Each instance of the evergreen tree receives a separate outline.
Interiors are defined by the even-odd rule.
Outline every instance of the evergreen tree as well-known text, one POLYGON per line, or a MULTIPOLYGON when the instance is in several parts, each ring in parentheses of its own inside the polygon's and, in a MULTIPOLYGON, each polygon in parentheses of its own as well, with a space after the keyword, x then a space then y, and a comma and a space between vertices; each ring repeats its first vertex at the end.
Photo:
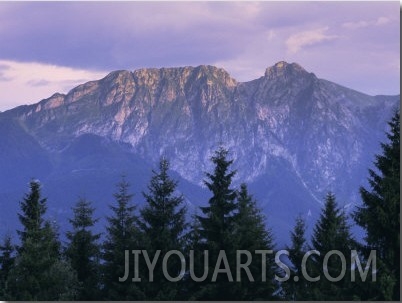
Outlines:
MULTIPOLYGON (((262 275, 262 257, 254 255, 256 250, 273 250, 274 246, 272 232, 266 229, 264 216, 258 208, 256 202, 248 192, 246 184, 241 184, 237 199, 237 213, 235 218, 234 243, 237 250, 244 250, 252 253, 252 263, 248 266, 251 276, 254 281, 251 281, 244 269, 241 273, 241 281, 233 285, 238 288, 237 298, 243 300, 268 300, 273 299, 276 286, 274 278, 275 270, 274 255, 270 254, 266 256, 266 276, 264 281, 262 275)), ((240 262, 244 264, 248 260, 243 254, 240 262)))
POLYGON ((199 251, 203 248, 203 240, 201 234, 201 224, 198 218, 197 211, 192 215, 191 219, 193 219, 189 225, 189 231, 186 236, 186 251, 190 250, 199 251))
POLYGON ((21 239, 21 245, 18 249, 18 253, 16 258, 14 267, 10 271, 7 281, 7 299, 16 300, 66 300, 75 298, 77 285, 76 276, 69 263, 62 259, 60 249, 60 245, 55 228, 49 222, 44 220, 43 216, 46 210, 46 199, 41 199, 40 184, 36 181, 31 181, 30 186, 30 193, 26 195, 21 204, 22 213, 18 215, 23 226, 23 230, 18 232, 21 239))
MULTIPOLYGON (((204 256, 203 249, 205 248, 202 237, 200 232, 201 226, 200 222, 197 216, 197 211, 192 216, 191 221, 189 225, 189 230, 186 235, 185 256, 190 256, 191 253, 193 257, 187 257, 188 270, 192 272, 196 277, 201 277, 203 273, 204 267, 204 256)), ((184 276, 184 282, 183 295, 186 300, 194 301, 198 297, 194 296, 201 290, 202 284, 194 280, 191 274, 189 273, 184 276)))
POLYGON ((308 282, 303 276, 302 267, 302 260, 308 249, 307 245, 307 241, 305 236, 306 226, 305 220, 299 215, 296 219, 296 223, 294 229, 291 233, 291 246, 287 248, 289 255, 289 259, 292 264, 290 276, 290 279, 283 284, 285 291, 285 296, 287 300, 307 300, 311 298, 309 292, 311 287, 308 282))
POLYGON ((387 134, 388 142, 381 144, 382 150, 382 155, 377 155, 374 164, 377 170, 369 169, 369 184, 372 189, 360 188, 360 192, 363 203, 354 214, 354 219, 356 223, 367 231, 366 239, 366 244, 362 252, 364 255, 368 255, 370 250, 375 250, 377 255, 377 282, 369 285, 365 292, 370 300, 400 300, 400 114, 397 110, 391 121, 389 122, 390 130, 387 134))
POLYGON ((66 250, 66 254, 71 263, 71 265, 77 273, 77 277, 81 287, 78 294, 77 299, 86 301, 99 299, 100 283, 100 248, 98 242, 100 235, 92 233, 91 229, 97 221, 93 217, 94 208, 92 208, 90 202, 82 198, 80 198, 74 208, 73 207, 74 218, 69 220, 74 230, 66 233, 69 243, 66 250))
POLYGON ((22 231, 17 231, 21 238, 22 244, 29 238, 35 240, 39 240, 41 236, 41 232, 43 229, 44 219, 43 217, 47 209, 46 204, 46 198, 41 198, 40 187, 40 182, 33 180, 30 183, 30 193, 26 195, 20 205, 22 213, 18 214, 19 219, 24 228, 22 231))
MULTIPOLYGON (((141 211, 141 227, 144 237, 147 252, 150 256, 154 256, 157 250, 161 251, 155 270, 153 283, 147 283, 145 287, 146 295, 147 299, 158 300, 175 300, 180 296, 179 289, 181 285, 181 281, 173 283, 165 279, 162 270, 162 257, 169 251, 174 250, 183 251, 185 242, 184 234, 186 226, 185 219, 186 209, 183 196, 176 194, 177 182, 171 179, 168 173, 169 167, 169 163, 167 159, 162 159, 159 164, 159 172, 153 171, 153 175, 148 186, 148 193, 143 193, 146 200, 146 205, 141 211)), ((167 271, 171 277, 175 277, 179 276, 181 269, 181 260, 176 256, 172 256, 167 264, 167 271)))
MULTIPOLYGON (((212 281, 214 271, 221 249, 225 252, 230 268, 233 270, 235 262, 235 247, 233 235, 235 227, 236 195, 236 190, 231 188, 233 178, 236 172, 228 170, 234 160, 227 160, 228 151, 221 147, 215 153, 211 160, 215 166, 213 174, 208 173, 206 175, 208 179, 203 182, 211 192, 212 196, 209 201, 209 205, 205 207, 200 207, 204 216, 198 216, 201 226, 201 235, 205 241, 204 249, 208 250, 209 256, 209 264, 208 277, 206 281, 212 281)), ((216 282, 205 282, 200 292, 196 295, 198 300, 236 300, 236 292, 230 279, 231 277, 224 273, 219 273, 216 278, 216 282)), ((234 273, 230 272, 232 278, 234 273)), ((223 255, 221 257, 223 261, 223 255)))
POLYGON ((9 273, 13 267, 15 258, 15 248, 11 241, 11 237, 10 235, 6 235, 4 239, 3 243, 0 247, 0 299, 4 299, 6 296, 6 283, 9 273))
POLYGON ((113 216, 107 217, 108 224, 107 229, 106 239, 103 246, 103 257, 104 263, 102 267, 103 275, 103 285, 104 299, 109 300, 140 300, 144 299, 143 293, 136 284, 132 282, 131 277, 121 283, 118 279, 124 277, 125 271, 125 254, 127 249, 130 256, 132 250, 140 247, 140 233, 138 227, 138 218, 135 214, 136 206, 131 203, 133 195, 129 193, 129 184, 123 176, 121 180, 117 185, 118 189, 114 196, 117 204, 109 206, 113 212, 113 216))
POLYGON ((312 248, 320 253, 320 256, 315 254, 310 257, 313 262, 312 267, 312 275, 310 271, 309 275, 313 277, 320 275, 320 280, 310 284, 312 288, 312 300, 351 300, 356 299, 353 293, 352 286, 350 280, 350 270, 351 266, 349 258, 352 249, 355 249, 355 243, 350 233, 350 229, 347 222, 347 218, 344 211, 338 208, 334 194, 328 193, 326 197, 324 208, 313 230, 312 244, 312 248), (336 255, 332 255, 328 260, 326 269, 324 266, 324 258, 331 250, 336 250, 342 253, 345 258, 346 264, 345 273, 342 278, 342 264, 340 257, 336 255), (328 275, 333 278, 341 277, 340 281, 330 281, 325 275, 324 270, 327 270, 328 275))
POLYGON ((207 240, 210 249, 224 249, 232 239, 228 236, 233 232, 234 220, 234 212, 236 208, 236 190, 231 188, 232 180, 236 172, 234 171, 228 171, 234 160, 227 160, 228 151, 222 148, 220 148, 211 159, 214 165, 215 165, 214 174, 206 173, 208 180, 203 182, 211 192, 213 196, 209 199, 209 206, 205 207, 201 207, 201 210, 206 217, 198 217, 201 223, 202 229, 202 233, 207 240))

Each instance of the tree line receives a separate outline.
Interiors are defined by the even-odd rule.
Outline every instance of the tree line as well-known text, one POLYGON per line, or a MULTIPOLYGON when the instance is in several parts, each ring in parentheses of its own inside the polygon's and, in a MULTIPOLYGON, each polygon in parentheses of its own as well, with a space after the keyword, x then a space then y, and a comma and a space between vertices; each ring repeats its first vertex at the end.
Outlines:
POLYGON ((365 243, 358 243, 351 233, 348 215, 338 205, 334 193, 328 193, 320 216, 314 227, 311 239, 306 238, 306 223, 301 216, 296 218, 287 255, 279 263, 272 231, 245 183, 234 189, 232 182, 236 172, 230 168, 233 162, 224 148, 218 149, 212 157, 213 171, 207 174, 204 182, 211 195, 208 203, 187 220, 187 210, 184 198, 178 191, 178 183, 169 176, 169 160, 162 159, 153 174, 143 195, 147 203, 139 210, 130 191, 130 185, 124 177, 118 183, 103 237, 93 229, 98 219, 94 218, 94 209, 90 201, 80 198, 73 208, 73 216, 69 219, 70 229, 65 234, 67 241, 63 246, 56 225, 45 218, 48 201, 42 196, 40 182, 32 180, 28 191, 20 203, 19 219, 22 227, 18 232, 19 244, 14 244, 10 235, 6 235, 0 247, 0 299, 5 300, 262 300, 400 300, 400 268, 400 158, 399 111, 389 123, 388 142, 381 144, 383 154, 375 156, 375 169, 369 169, 369 188, 360 187, 362 203, 351 215, 354 222, 366 231, 365 243), (350 258, 352 251, 356 253, 361 271, 373 263, 369 252, 376 251, 376 277, 358 275, 353 279, 356 265, 350 258), (338 277, 343 269, 342 279, 331 281, 323 276, 338 277), (326 258, 334 249, 340 253, 326 258), (341 253, 346 257, 346 266, 342 263, 341 253), (316 282, 307 277, 320 277, 316 282))

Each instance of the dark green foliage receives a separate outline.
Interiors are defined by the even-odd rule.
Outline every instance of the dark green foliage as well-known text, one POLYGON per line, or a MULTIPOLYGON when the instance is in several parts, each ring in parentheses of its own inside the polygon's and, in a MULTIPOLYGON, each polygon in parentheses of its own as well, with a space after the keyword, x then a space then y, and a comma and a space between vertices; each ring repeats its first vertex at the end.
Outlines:
POLYGON ((46 198, 40 198, 40 183, 36 181, 32 180, 30 183, 30 190, 29 194, 26 194, 23 200, 20 204, 21 209, 22 213, 18 214, 19 219, 24 228, 22 231, 17 231, 20 237, 23 244, 29 238, 35 240, 39 240, 40 235, 40 231, 42 230, 44 220, 43 217, 46 211, 46 198))
MULTIPOLYGON (((242 183, 237 196, 237 213, 235 219, 235 227, 233 237, 236 250, 245 250, 250 252, 253 258, 249 267, 251 275, 254 281, 250 280, 244 269, 241 272, 241 282, 237 282, 234 286, 238 289, 237 299, 242 300, 268 300, 274 298, 273 294, 275 290, 274 276, 276 269, 273 254, 268 254, 266 258, 266 281, 262 281, 262 264, 261 255, 254 255, 256 250, 274 250, 273 237, 271 231, 266 229, 264 216, 258 208, 256 202, 248 192, 247 186, 242 183)), ((241 263, 245 263, 247 259, 245 255, 241 255, 241 263)))
MULTIPOLYGON (((101 235, 91 232, 97 220, 93 219, 94 208, 84 199, 80 199, 73 209, 72 230, 67 233, 68 245, 63 256, 56 228, 45 219, 47 200, 41 196, 39 181, 30 182, 30 190, 21 203, 20 220, 23 228, 18 232, 21 242, 19 247, 14 248, 8 235, 0 248, 0 298, 7 300, 245 300, 270 300, 274 299, 299 300, 399 300, 400 206, 399 112, 390 123, 389 144, 382 144, 383 154, 376 157, 376 170, 369 170, 371 190, 360 188, 363 204, 354 214, 355 222, 367 231, 366 245, 357 245, 351 235, 345 212, 339 208, 334 195, 330 193, 326 196, 325 205, 314 229, 310 248, 307 243, 305 235, 305 222, 301 217, 297 217, 289 249, 290 279, 278 285, 273 276, 283 277, 285 272, 279 271, 274 259, 274 245, 272 231, 266 228, 265 219, 244 183, 237 192, 231 185, 236 172, 230 169, 234 161, 228 159, 228 150, 219 148, 211 159, 214 166, 213 172, 206 174, 205 184, 211 193, 208 205, 201 208, 202 216, 194 214, 188 231, 185 218, 186 210, 183 196, 177 193, 177 183, 169 175, 169 163, 165 158, 160 161, 158 171, 154 171, 144 196, 147 202, 137 218, 128 183, 124 178, 119 182, 114 204, 110 207, 113 213, 108 219, 107 233, 103 245, 98 244, 101 235), (356 283, 351 281, 350 251, 360 248, 359 257, 364 269, 370 250, 377 250, 377 282, 360 280, 358 271, 356 283), (186 259, 187 270, 178 282, 167 281, 162 269, 162 260, 167 251, 182 251, 186 259), (346 257, 346 269, 341 281, 328 281, 323 268, 324 256, 333 249, 340 252, 346 257), (160 254, 154 270, 154 281, 150 282, 143 252, 139 255, 140 264, 139 271, 141 282, 133 282, 133 259, 132 250, 146 250, 151 260, 159 249, 160 254), (215 282, 211 282, 221 250, 225 251, 233 281, 224 273, 219 273, 215 282), (250 282, 250 275, 243 269, 237 273, 237 252, 241 250, 251 252, 252 262, 247 266, 254 281, 250 282), (308 250, 317 250, 321 256, 313 255, 308 258, 306 270, 311 277, 321 276, 318 282, 309 282, 303 274, 302 260, 308 250), (195 282, 188 271, 192 270, 196 277, 201 277, 205 271, 204 250, 209 254, 206 279, 202 282, 195 282), (262 281, 262 259, 256 250, 273 252, 266 256, 266 281, 262 281), (125 273, 126 252, 128 252, 130 274, 126 281, 120 282, 125 273), (190 252, 194 258, 194 267, 190 268, 189 258, 190 252)), ((334 254, 328 261, 327 271, 331 277, 337 277, 341 271, 342 265, 338 256, 334 254)), ((167 270, 171 277, 180 277, 181 260, 174 254, 167 263, 167 270)), ((246 263, 246 254, 242 253, 240 263, 246 263)), ((220 270, 224 267, 221 261, 220 270)))
POLYGON ((301 266, 303 257, 307 250, 307 241, 305 237, 306 225, 305 220, 299 215, 296 219, 296 223, 294 229, 291 233, 291 245, 288 249, 290 254, 289 258, 295 267, 295 271, 298 273, 301 273, 301 266))
POLYGON ((97 221, 93 217, 94 208, 92 208, 90 202, 82 198, 80 198, 73 210, 74 214, 74 218, 69 220, 74 231, 67 232, 67 236, 69 243, 66 250, 66 254, 71 263, 72 268, 76 271, 78 280, 80 284, 79 292, 77 296, 77 300, 82 300, 86 301, 91 300, 96 300, 100 298, 100 248, 98 242, 100 235, 92 233, 91 229, 97 221))
POLYGON ((186 250, 190 250, 199 251, 204 247, 203 244, 203 240, 201 234, 201 224, 198 218, 197 213, 196 211, 191 217, 192 221, 189 225, 189 231, 186 236, 186 250))
POLYGON ((357 208, 354 217, 356 223, 367 231, 366 241, 367 243, 362 252, 367 255, 370 250, 376 250, 377 253, 378 283, 374 283, 367 289, 365 298, 372 300, 400 300, 400 115, 398 110, 389 124, 390 131, 387 135, 389 142, 381 144, 382 150, 382 155, 377 155, 374 164, 377 170, 369 169, 370 176, 368 181, 371 189, 360 187, 360 192, 363 203, 363 205, 357 208))
POLYGON ((289 259, 292 264, 289 280, 285 282, 283 286, 285 293, 285 298, 288 300, 308 300, 310 297, 311 299, 310 292, 312 285, 310 285, 303 275, 302 268, 302 261, 304 256, 308 250, 307 241, 305 236, 306 226, 305 220, 299 215, 296 219, 296 223, 294 229, 291 233, 291 246, 287 248, 289 255, 289 259))
MULTIPOLYGON (((180 296, 179 289, 182 282, 176 282, 172 283, 165 279, 162 270, 162 257, 169 251, 174 250, 183 251, 185 244, 185 239, 184 234, 186 226, 185 219, 186 209, 183 196, 176 194, 177 182, 171 179, 168 173, 169 167, 169 163, 167 159, 162 159, 159 164, 159 171, 153 171, 153 175, 148 186, 148 193, 143 193, 147 203, 141 211, 141 227, 144 237, 144 245, 150 257, 153 258, 157 250, 160 250, 160 256, 156 265, 154 275, 154 282, 142 282, 145 288, 146 298, 154 300, 175 300, 180 296)), ((170 276, 175 277, 179 276, 181 267, 181 260, 176 256, 172 256, 167 264, 167 270, 170 276)))
POLYGON ((36 181, 31 181, 30 186, 30 193, 28 193, 21 204, 22 213, 18 215, 23 226, 23 230, 19 231, 21 242, 15 262, 14 267, 10 270, 7 281, 6 298, 13 300, 66 300, 75 298, 77 285, 76 276, 69 263, 61 258, 60 245, 55 229, 49 222, 44 220, 43 216, 46 210, 46 199, 41 199, 40 184, 36 181))
MULTIPOLYGON (((311 284, 312 289, 311 300, 348 300, 357 299, 353 296, 352 289, 353 286, 350 281, 350 258, 351 250, 356 248, 355 242, 351 236, 345 212, 338 208, 334 194, 328 193, 326 197, 325 204, 319 219, 316 223, 313 233, 312 240, 312 249, 316 250, 320 253, 320 257, 315 254, 310 257, 312 261, 311 267, 308 266, 309 276, 314 277, 320 275, 320 280, 311 284), (332 250, 336 250, 340 252, 345 256, 346 262, 346 270, 345 274, 341 280, 337 282, 329 281, 323 273, 323 261, 326 254, 332 250)), ((340 258, 336 255, 332 255, 328 260, 328 274, 335 278, 341 275, 342 266, 340 258)))
MULTIPOLYGON (((235 268, 235 246, 234 240, 236 201, 236 190, 231 188, 233 178, 236 172, 228 170, 234 160, 227 160, 228 151, 220 147, 211 159, 215 166, 213 174, 208 173, 206 175, 208 179, 204 183, 211 192, 212 196, 209 201, 209 206, 201 207, 201 211, 205 215, 197 217, 201 224, 200 233, 205 243, 203 248, 209 252, 209 269, 207 281, 211 281, 218 258, 220 250, 224 250, 228 259, 229 265, 232 270, 235 268)), ((198 299, 205 300, 234 300, 238 299, 236 290, 225 273, 218 274, 216 282, 204 285, 202 290, 194 296, 198 299)))
POLYGON ((139 247, 140 235, 138 228, 138 219, 135 213, 136 206, 131 203, 133 195, 129 193, 129 185, 124 176, 118 184, 118 190, 115 194, 116 205, 109 206, 113 212, 112 216, 107 218, 108 222, 106 238, 103 247, 103 257, 104 263, 102 267, 103 275, 103 299, 108 300, 140 300, 144 299, 143 295, 136 284, 132 282, 130 278, 123 282, 119 282, 119 277, 123 277, 125 272, 125 251, 128 250, 130 251, 139 247))
POLYGON ((209 180, 204 181, 204 183, 211 192, 212 196, 209 201, 209 206, 200 208, 206 217, 198 217, 201 223, 202 229, 202 234, 207 241, 209 249, 222 249, 227 248, 231 240, 230 235, 233 231, 234 221, 234 212, 236 208, 235 200, 236 198, 236 190, 231 188, 232 180, 236 172, 234 171, 229 171, 229 167, 233 164, 233 160, 227 160, 228 151, 222 148, 220 148, 211 159, 215 166, 213 174, 207 173, 206 175, 209 180))
POLYGON ((6 283, 9 273, 13 266, 15 258, 15 248, 11 241, 11 237, 10 235, 6 235, 2 244, 0 247, 0 299, 5 298, 6 294, 6 283))
MULTIPOLYGON (((202 277, 204 270, 204 256, 203 251, 205 247, 202 237, 200 232, 201 226, 200 222, 197 216, 197 211, 191 216, 191 221, 189 225, 189 230, 186 235, 185 256, 187 257, 186 261, 188 265, 188 270, 192 271, 196 277, 202 277), (193 257, 190 261, 190 253, 191 253, 193 257)), ((202 283, 195 281, 190 274, 189 274, 184 277, 184 282, 185 286, 183 289, 183 296, 188 300, 193 301, 198 297, 194 295, 199 293, 202 287, 202 283)))

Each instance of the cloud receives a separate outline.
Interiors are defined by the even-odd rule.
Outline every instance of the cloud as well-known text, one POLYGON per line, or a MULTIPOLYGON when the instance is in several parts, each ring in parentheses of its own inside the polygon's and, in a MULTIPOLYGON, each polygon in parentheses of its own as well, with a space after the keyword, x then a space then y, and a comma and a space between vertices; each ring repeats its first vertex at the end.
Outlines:
MULTIPOLYGON (((399 63, 399 5, 395 2, 338 2, 314 1, 308 2, 252 1, 198 1, 160 2, 132 1, 110 2, 100 1, 72 2, 67 1, 39 2, 8 2, 0 4, 0 39, 1 43, 0 60, 12 60, 14 70, 18 62, 46 62, 58 67, 68 66, 75 70, 67 72, 64 80, 48 77, 50 66, 43 70, 32 67, 30 76, 17 75, 0 67, 0 108, 6 101, 20 99, 22 103, 33 102, 47 97, 57 91, 66 92, 77 84, 98 78, 103 75, 92 75, 93 71, 111 71, 121 69, 135 69, 143 67, 168 67, 205 64, 217 65, 224 68, 239 81, 248 81, 262 76, 265 68, 279 61, 297 62, 304 67, 331 80, 345 79, 345 74, 350 74, 350 65, 356 72, 355 76, 342 84, 356 89, 367 90, 377 84, 378 80, 368 81, 364 65, 374 65, 378 68, 396 57, 399 63), (329 43, 333 46, 322 51, 320 47, 329 43), (78 70, 88 71, 90 75, 77 73, 78 70), (374 62, 370 53, 379 54, 374 62), (12 88, 14 83, 18 84, 17 89, 12 88)), ((399 72, 390 71, 374 73, 375 77, 385 79, 386 88, 391 87, 389 78, 399 79, 399 72)), ((24 68, 22 74, 30 72, 24 68)))
POLYGON ((18 105, 31 103, 40 101, 41 99, 46 98, 57 92, 66 93, 71 89, 78 85, 88 81, 101 78, 105 76, 107 72, 97 71, 93 71, 53 65, 34 62, 21 62, 6 60, 0 60, 0 112, 12 108, 18 105))
POLYGON ((353 30, 362 28, 366 28, 372 26, 382 26, 391 22, 391 19, 387 17, 382 16, 380 17, 379 17, 375 20, 363 20, 352 22, 344 22, 342 25, 344 28, 353 30))
POLYGON ((1 58, 22 61, 50 62, 54 64, 82 68, 115 70, 120 69, 132 69, 152 66, 208 64, 218 56, 229 57, 246 45, 248 39, 257 31, 255 19, 261 14, 261 8, 267 4, 256 2, 138 2, 54 2, 26 3, 22 5, 7 3, 8 13, 0 11, 0 24, 1 58))
POLYGON ((389 18, 385 17, 380 17, 376 20, 375 25, 379 26, 384 25, 390 22, 391 20, 389 18))
POLYGON ((268 41, 272 41, 277 35, 275 31, 271 29, 271 30, 268 31, 267 36, 268 41))
POLYGON ((48 86, 52 83, 50 81, 43 79, 37 79, 33 80, 29 80, 26 84, 30 86, 36 87, 41 86, 48 86))
POLYGON ((370 24, 369 22, 365 21, 359 21, 357 22, 346 22, 342 24, 342 28, 343 27, 347 29, 356 29, 368 27, 370 24))
POLYGON ((10 67, 8 65, 4 64, 0 64, 0 82, 5 82, 10 81, 13 79, 7 76, 6 75, 7 71, 10 67))
POLYGON ((317 29, 300 32, 292 35, 287 39, 285 43, 287 47, 288 52, 293 53, 293 54, 299 52, 303 47, 307 46, 311 46, 326 41, 333 40, 339 37, 336 35, 330 35, 326 34, 329 28, 327 27, 323 27, 317 29))

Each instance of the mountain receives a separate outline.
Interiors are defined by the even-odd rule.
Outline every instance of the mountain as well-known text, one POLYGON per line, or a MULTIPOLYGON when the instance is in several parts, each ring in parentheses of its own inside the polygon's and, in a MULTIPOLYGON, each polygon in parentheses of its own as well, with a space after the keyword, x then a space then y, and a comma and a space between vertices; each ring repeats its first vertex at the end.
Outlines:
POLYGON ((400 96, 370 96, 317 77, 296 63, 279 62, 266 70, 263 77, 247 82, 237 82, 224 69, 208 66, 114 71, 101 80, 88 82, 73 89, 66 95, 58 93, 33 105, 21 106, 0 114, 0 204, 4 210, 0 216, 2 230, 15 228, 18 205, 31 177, 42 181, 52 215, 64 226, 71 207, 80 195, 94 201, 100 217, 108 213, 107 204, 111 202, 115 184, 121 174, 126 174, 136 194, 135 199, 139 204, 152 170, 162 155, 169 159, 180 189, 186 197, 191 210, 208 202, 208 193, 203 186, 204 173, 211 170, 210 155, 221 145, 226 146, 235 160, 234 167, 237 171, 235 183, 246 182, 267 216, 267 221, 277 235, 277 243, 286 242, 295 217, 300 213, 315 218, 319 212, 325 194, 329 189, 336 194, 340 203, 350 207, 359 202, 358 187, 366 183, 367 171, 380 149, 380 142, 384 141, 388 122, 399 103, 400 96))

